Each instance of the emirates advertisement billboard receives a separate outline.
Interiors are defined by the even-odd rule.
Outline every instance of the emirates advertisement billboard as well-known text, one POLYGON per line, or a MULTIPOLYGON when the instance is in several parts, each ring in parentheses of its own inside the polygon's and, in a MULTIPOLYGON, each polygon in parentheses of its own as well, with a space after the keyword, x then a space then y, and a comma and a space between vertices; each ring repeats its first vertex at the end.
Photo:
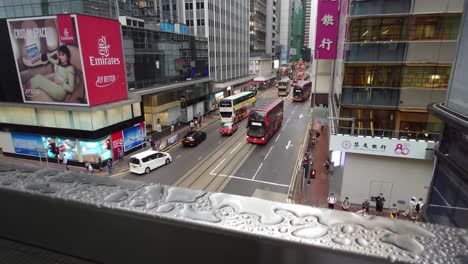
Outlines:
POLYGON ((127 99, 127 94, 120 26, 119 21, 80 15, 65 14, 56 16, 10 19, 7 22, 22 95, 25 103, 61 104, 67 105, 90 106, 127 99))

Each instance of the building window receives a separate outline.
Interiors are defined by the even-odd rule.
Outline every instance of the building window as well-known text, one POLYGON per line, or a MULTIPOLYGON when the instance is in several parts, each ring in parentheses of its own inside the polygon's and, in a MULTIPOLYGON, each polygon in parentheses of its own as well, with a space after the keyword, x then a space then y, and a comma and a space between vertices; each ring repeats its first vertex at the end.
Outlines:
POLYGON ((377 66, 369 64, 360 66, 362 65, 357 66, 353 65, 345 65, 345 71, 343 83, 343 86, 362 87, 401 87, 401 66, 397 65, 389 65, 377 66))
POLYGON ((193 10, 193 3, 185 3, 185 9, 188 10, 193 10))
POLYGON ((453 14, 455 15, 430 15, 414 16, 410 18, 409 39, 412 40, 434 40, 439 39, 456 40, 458 36, 459 28, 460 27, 461 15, 453 14))
POLYGON ((405 32, 407 31, 406 27, 407 21, 407 17, 394 17, 390 18, 366 18, 352 19, 350 25, 350 32, 348 41, 353 42, 376 41, 393 41, 402 40, 406 39, 405 32))
POLYGON ((205 24, 205 19, 197 19, 197 26, 204 26, 205 24))
POLYGON ((403 68, 402 81, 402 87, 409 87, 432 88, 447 88, 450 75, 451 67, 449 66, 406 66, 403 68))
MULTIPOLYGON (((394 127, 395 111, 391 110, 386 110, 367 108, 355 108, 341 107, 340 113, 340 117, 346 117, 355 118, 355 130, 354 132, 360 135, 379 136, 387 136, 392 137, 394 134, 395 125, 394 127)), ((339 133, 350 134, 352 125, 351 121, 339 121, 339 133)))

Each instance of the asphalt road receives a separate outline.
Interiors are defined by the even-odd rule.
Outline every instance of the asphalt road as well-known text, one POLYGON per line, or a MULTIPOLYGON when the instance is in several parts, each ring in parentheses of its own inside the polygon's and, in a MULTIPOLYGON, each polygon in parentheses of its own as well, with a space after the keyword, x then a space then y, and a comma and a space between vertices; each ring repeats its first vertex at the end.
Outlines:
MULTIPOLYGON (((255 196, 268 199, 282 200, 288 190, 294 166, 298 158, 300 146, 303 140, 309 118, 310 105, 306 102, 300 103, 293 103, 290 96, 285 98, 285 108, 282 126, 266 145, 258 145, 247 143, 245 139, 246 135, 245 120, 239 123, 239 130, 231 137, 221 137, 218 132, 220 125, 216 123, 206 128, 207 139, 197 147, 187 148, 179 144, 168 151, 173 157, 173 163, 157 169, 146 175, 135 175, 128 172, 120 177, 127 179, 134 179, 152 183, 158 183, 166 185, 174 185, 189 188, 228 193, 247 196, 255 196)), ((276 88, 261 92, 257 97, 257 106, 273 98, 277 98, 276 88)))

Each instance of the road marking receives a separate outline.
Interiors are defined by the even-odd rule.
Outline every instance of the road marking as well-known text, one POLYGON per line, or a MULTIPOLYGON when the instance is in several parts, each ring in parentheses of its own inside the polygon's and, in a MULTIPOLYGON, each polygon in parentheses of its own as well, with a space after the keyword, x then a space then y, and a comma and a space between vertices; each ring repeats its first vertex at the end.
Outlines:
POLYGON ((286 123, 288 123, 290 119, 290 118, 289 116, 286 123))
POLYGON ((290 140, 289 140, 287 145, 285 146, 286 150, 290 149, 288 148, 294 146, 292 145, 290 140))
POLYGON ((258 172, 262 166, 263 164, 263 162, 262 162, 255 173, 252 179, 253 180, 254 180, 258 172))
POLYGON ((200 160, 202 159, 202 156, 201 156, 197 159, 200 160))
POLYGON ((266 159, 270 153, 273 148, 273 146, 272 146, 265 157, 264 160, 266 160, 266 159))
POLYGON ((281 132, 276 139, 275 142, 277 142, 281 134, 281 132))
POLYGON ((283 130, 285 129, 287 125, 284 125, 281 131, 285 131, 283 130))
POLYGON ((218 176, 225 177, 227 177, 242 180, 261 183, 272 185, 283 187, 289 188, 289 186, 288 185, 280 184, 277 183, 264 181, 251 179, 239 177, 231 175, 219 174, 218 175, 218 176))
POLYGON ((181 157, 181 155, 179 155, 175 158, 177 159, 181 157))
POLYGON ((212 173, 226 160, 224 159, 210 172, 211 175, 215 175, 212 173))
POLYGON ((298 107, 297 103, 294 109, 296 109, 298 107))
POLYGON ((291 113, 292 116, 295 112, 295 111, 294 109, 291 113))
POLYGON ((231 154, 239 147, 242 142, 238 142, 240 143, 229 153, 231 154))
POLYGON ((218 145, 219 144, 223 141, 219 140, 221 141, 218 141, 218 145))
POLYGON ((303 118, 303 114, 301 113, 299 117, 299 119, 303 118))

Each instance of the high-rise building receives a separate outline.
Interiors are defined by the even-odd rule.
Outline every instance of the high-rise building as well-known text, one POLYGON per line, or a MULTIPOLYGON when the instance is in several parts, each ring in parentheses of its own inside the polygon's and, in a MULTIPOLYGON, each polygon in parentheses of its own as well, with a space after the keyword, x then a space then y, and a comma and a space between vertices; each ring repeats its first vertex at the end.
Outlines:
POLYGON ((210 77, 214 78, 213 92, 227 91, 228 94, 238 91, 249 89, 249 82, 251 79, 248 68, 250 51, 249 47, 249 13, 250 9, 249 2, 240 0, 228 1, 220 1, 208 0, 200 1, 186 0, 182 6, 185 10, 184 15, 184 19, 185 23, 188 27, 189 33, 194 35, 208 38, 209 48, 209 73, 210 77))
POLYGON ((291 34, 291 13, 292 15, 291 6, 291 1, 287 1, 281 0, 280 3, 280 14, 279 33, 280 37, 279 38, 279 42, 281 46, 281 50, 280 63, 283 64, 287 63, 289 60, 289 54, 291 34))
POLYGON ((260 56, 270 52, 265 50, 266 46, 266 37, 267 23, 266 14, 269 13, 266 6, 266 0, 250 0, 250 23, 249 21, 250 29, 250 56, 260 56))
MULTIPOLYGON (((460 30, 460 36, 452 72, 448 86, 448 95, 445 103, 438 103, 429 106, 429 112, 435 115, 444 122, 444 126, 442 136, 439 145, 434 151, 436 156, 434 169, 429 198, 426 203, 425 212, 426 218, 431 222, 464 228, 468 228, 468 184, 468 170, 466 166, 466 161, 468 154, 468 92, 466 84, 468 83, 468 66, 466 63, 468 56, 467 50, 468 44, 468 17, 465 12, 460 30)), ((465 4, 465 11, 467 7, 465 4)))
POLYGON ((312 12, 312 0, 305 0, 304 3, 304 8, 305 12, 304 17, 304 28, 303 39, 304 45, 305 47, 309 47, 310 39, 311 18, 312 12))
MULTIPOLYGON (((331 69, 331 77, 326 89, 331 91, 329 102, 322 103, 330 106, 330 115, 333 119, 332 126, 330 148, 333 153, 337 167, 330 188, 334 191, 347 196, 358 202, 368 196, 374 196, 381 192, 391 197, 389 203, 395 203, 403 210, 412 196, 426 197, 430 184, 432 171, 433 150, 443 125, 439 119, 426 111, 427 104, 443 101, 447 94, 450 73, 455 56, 455 51, 463 9, 464 0, 451 0, 431 1, 415 0, 395 1, 391 0, 371 1, 350 0, 347 7, 347 1, 341 1, 337 44, 333 39, 323 38, 317 41, 316 48, 320 56, 330 48, 337 46, 336 60, 322 60, 331 69)), ((337 18, 320 13, 320 6, 324 1, 319 1, 317 24, 326 28, 338 22, 337 18)), ((319 61, 318 72, 322 69, 319 61)))

